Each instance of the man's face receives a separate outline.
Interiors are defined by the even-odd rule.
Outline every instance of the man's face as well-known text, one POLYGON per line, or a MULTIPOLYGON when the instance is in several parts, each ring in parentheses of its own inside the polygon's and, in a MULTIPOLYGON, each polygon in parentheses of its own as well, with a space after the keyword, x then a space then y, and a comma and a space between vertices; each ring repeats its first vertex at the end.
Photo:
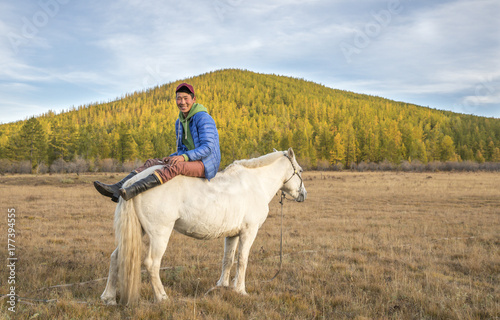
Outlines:
POLYGON ((184 115, 185 116, 187 116, 192 107, 196 100, 196 97, 192 98, 190 94, 183 92, 178 92, 176 95, 176 102, 179 109, 184 115))

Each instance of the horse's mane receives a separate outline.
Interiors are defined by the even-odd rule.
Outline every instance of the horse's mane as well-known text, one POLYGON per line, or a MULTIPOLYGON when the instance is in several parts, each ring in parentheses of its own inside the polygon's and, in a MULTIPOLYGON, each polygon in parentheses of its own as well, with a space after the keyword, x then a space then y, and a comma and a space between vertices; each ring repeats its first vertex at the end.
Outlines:
POLYGON ((240 166, 247 168, 257 168, 269 165, 275 162, 279 158, 283 156, 283 152, 277 151, 272 153, 261 156, 256 158, 239 160, 234 161, 233 163, 229 165, 223 170, 224 172, 231 171, 235 169, 240 166))

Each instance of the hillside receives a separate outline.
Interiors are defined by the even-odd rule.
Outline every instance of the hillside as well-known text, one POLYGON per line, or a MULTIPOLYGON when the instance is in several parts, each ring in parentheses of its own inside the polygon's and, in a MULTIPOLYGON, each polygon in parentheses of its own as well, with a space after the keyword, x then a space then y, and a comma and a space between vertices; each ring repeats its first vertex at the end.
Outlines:
POLYGON ((487 118, 441 111, 386 99, 333 89, 301 79, 230 69, 212 72, 188 79, 167 84, 142 92, 133 93, 111 102, 81 106, 60 114, 50 112, 39 117, 0 126, 0 158, 5 163, 32 159, 32 166, 43 163, 46 167, 61 158, 67 161, 82 159, 92 163, 109 158, 114 159, 120 163, 130 160, 167 156, 175 150, 174 123, 178 115, 174 92, 176 85, 185 80, 194 85, 198 102, 206 106, 218 125, 223 159, 221 169, 236 159, 245 158, 292 146, 307 167, 325 167, 329 164, 341 164, 348 167, 351 163, 388 161, 392 163, 399 163, 404 160, 426 163, 432 161, 500 161, 500 119, 487 118))

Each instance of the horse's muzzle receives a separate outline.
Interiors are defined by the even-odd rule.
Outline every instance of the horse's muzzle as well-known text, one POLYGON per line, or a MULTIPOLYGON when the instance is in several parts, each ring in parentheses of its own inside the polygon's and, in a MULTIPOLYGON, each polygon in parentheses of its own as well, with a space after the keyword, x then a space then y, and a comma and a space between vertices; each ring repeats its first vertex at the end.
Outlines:
POLYGON ((307 196, 307 192, 305 188, 301 188, 303 189, 299 190, 299 194, 297 198, 295 200, 298 202, 303 202, 305 201, 307 196))

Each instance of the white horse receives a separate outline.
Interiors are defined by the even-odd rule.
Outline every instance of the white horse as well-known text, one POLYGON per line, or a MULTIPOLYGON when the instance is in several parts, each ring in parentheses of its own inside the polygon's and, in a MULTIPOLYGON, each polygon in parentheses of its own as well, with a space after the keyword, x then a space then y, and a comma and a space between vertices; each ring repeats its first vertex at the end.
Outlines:
MULTIPOLYGON (((301 176, 302 170, 295 158, 292 148, 287 151, 281 152, 277 151, 254 159, 236 161, 209 181, 205 179, 178 176, 167 183, 143 193, 128 201, 120 200, 116 208, 114 223, 117 247, 111 255, 110 269, 106 287, 100 298, 107 304, 116 304, 117 282, 120 282, 120 304, 135 304, 139 298, 142 237, 144 233, 148 235, 150 242, 144 265, 149 273, 156 303, 168 299, 159 275, 161 259, 166 249, 172 230, 197 239, 210 239, 225 237, 224 256, 222 263, 222 274, 216 285, 229 287, 230 270, 233 264, 237 246, 238 252, 237 270, 234 280, 234 290, 245 295, 245 276, 250 249, 259 229, 267 218, 269 210, 269 203, 279 190, 286 192, 298 202, 305 201, 307 194, 301 176)), ((126 186, 150 174, 159 167, 156 166, 142 172, 126 182, 126 186)))

